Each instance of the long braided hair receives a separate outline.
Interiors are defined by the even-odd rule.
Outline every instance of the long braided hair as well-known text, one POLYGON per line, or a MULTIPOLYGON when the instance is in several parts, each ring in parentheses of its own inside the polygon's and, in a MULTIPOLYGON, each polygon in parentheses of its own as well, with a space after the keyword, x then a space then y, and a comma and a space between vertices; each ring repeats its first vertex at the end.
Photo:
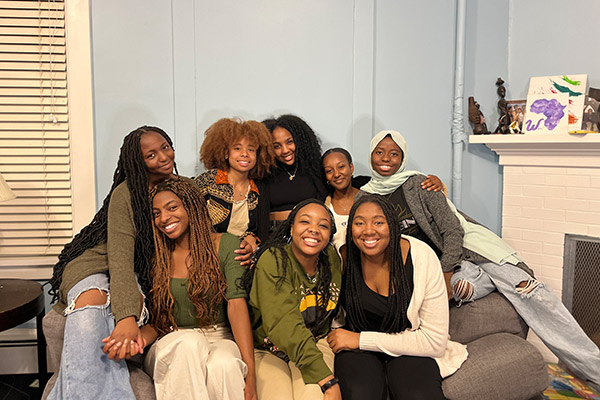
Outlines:
MULTIPOLYGON (((218 306, 225 298, 227 284, 224 276, 220 268, 220 261, 211 235, 214 231, 203 196, 195 184, 180 178, 170 178, 158 184, 151 192, 151 200, 160 192, 170 191, 180 199, 188 216, 189 224, 189 254, 187 258, 189 283, 187 289, 188 295, 196 310, 196 319, 201 327, 216 323, 218 306)), ((172 254, 175 248, 175 241, 170 239, 153 224, 155 251, 155 256, 152 268, 153 285, 149 295, 152 314, 154 318, 153 326, 162 334, 168 333, 172 329, 178 329, 173 316, 175 300, 171 291, 170 283, 172 266, 172 254)))
MULTIPOLYGON (((291 264, 290 257, 285 248, 291 240, 291 229, 297 215, 300 210, 309 204, 317 204, 323 207, 328 213, 330 220, 330 236, 327 241, 330 241, 336 231, 336 227, 333 215, 330 210, 326 207, 322 201, 313 198, 305 200, 297 204, 289 214, 287 219, 278 225, 265 244, 259 248, 253 257, 253 265, 247 269, 242 278, 241 285, 249 294, 252 286, 255 265, 263 254, 268 251, 273 255, 276 261, 277 270, 279 274, 275 287, 278 291, 285 280, 291 264)), ((327 308, 330 298, 329 288, 332 278, 332 274, 327 247, 319 253, 317 265, 318 276, 314 293, 321 295, 320 300, 317 305, 317 317, 314 323, 307 327, 315 336, 321 328, 323 320, 327 317, 327 308)))
POLYGON ((406 326, 410 326, 407 315, 407 311, 412 293, 410 285, 410 277, 404 266, 401 249, 401 228, 397 218, 397 214, 391 204, 383 196, 370 194, 361 197, 354 203, 349 215, 346 239, 346 250, 347 254, 345 274, 342 287, 342 294, 344 298, 348 324, 350 329, 357 332, 368 330, 366 317, 363 312, 362 302, 359 294, 363 278, 360 251, 352 239, 352 225, 357 209, 364 203, 374 203, 381 208, 389 226, 390 240, 386 258, 389 259, 389 279, 388 306, 381 325, 381 332, 394 333, 402 331, 406 326))
MULTIPOLYGON (((321 147, 320 140, 310 126, 304 120, 294 115, 286 114, 274 119, 268 119, 262 122, 267 127, 271 133, 278 127, 283 128, 290 132, 296 145, 295 158, 299 170, 307 174, 310 178, 317 192, 320 199, 325 199, 327 192, 323 182, 324 182, 321 159, 321 147)), ((286 167, 281 162, 277 161, 278 168, 282 169, 286 167)))
POLYGON ((126 180, 130 193, 136 234, 134 252, 134 270, 138 275, 138 281, 145 293, 149 292, 151 285, 149 274, 154 248, 152 229, 151 210, 148 195, 149 181, 147 168, 140 148, 140 139, 143 134, 151 132, 157 133, 164 137, 168 144, 173 148, 173 143, 170 137, 161 128, 150 126, 141 126, 130 133, 124 138, 116 168, 114 173, 112 186, 100 209, 95 215, 92 221, 77 234, 70 243, 65 246, 58 257, 58 261, 53 270, 53 275, 50 281, 51 287, 49 291, 53 302, 57 300, 64 270, 67 264, 81 255, 85 251, 107 240, 108 209, 112 194, 116 187, 126 180))

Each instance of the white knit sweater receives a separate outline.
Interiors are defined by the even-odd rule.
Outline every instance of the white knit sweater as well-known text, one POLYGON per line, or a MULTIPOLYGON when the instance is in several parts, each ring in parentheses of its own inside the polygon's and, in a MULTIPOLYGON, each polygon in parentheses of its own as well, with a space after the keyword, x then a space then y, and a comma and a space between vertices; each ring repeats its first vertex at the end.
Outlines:
POLYGON ((466 346, 449 340, 449 312, 447 292, 440 263, 436 255, 430 247, 423 242, 407 235, 403 235, 410 243, 414 274, 414 287, 407 313, 412 327, 399 333, 365 332, 360 332, 360 350, 382 352, 392 356, 400 356, 405 355, 431 357, 435 359, 439 366, 441 377, 444 378, 454 373, 468 357, 466 346))

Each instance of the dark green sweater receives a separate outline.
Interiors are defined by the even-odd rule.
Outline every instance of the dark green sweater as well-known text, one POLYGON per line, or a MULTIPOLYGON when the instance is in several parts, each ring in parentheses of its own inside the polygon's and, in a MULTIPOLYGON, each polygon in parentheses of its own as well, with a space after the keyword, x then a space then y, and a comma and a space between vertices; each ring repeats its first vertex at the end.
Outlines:
MULTIPOLYGON (((334 310, 338 302, 341 283, 341 262, 335 249, 331 246, 327 247, 332 273, 332 278, 330 286, 330 299, 327 309, 330 314, 315 338, 305 324, 305 316, 308 320, 314 315, 316 300, 313 290, 316 285, 309 280, 302 266, 294 255, 289 244, 284 248, 290 258, 291 264, 288 268, 284 282, 278 289, 276 285, 281 274, 277 269, 275 256, 269 251, 264 252, 257 263, 249 299, 255 347, 260 349, 279 350, 286 354, 301 372, 305 383, 310 384, 317 383, 332 373, 323 359, 323 355, 316 345, 316 341, 329 333, 334 310)), ((315 294, 320 297, 320 293, 315 294)))
POLYGON ((117 323, 123 318, 134 315, 138 320, 140 316, 140 296, 134 271, 134 249, 136 232, 130 194, 126 180, 116 187, 111 196, 108 212, 107 241, 87 250, 80 256, 68 263, 63 272, 58 301, 54 307, 57 312, 62 313, 66 307, 68 292, 72 287, 83 279, 93 274, 110 272, 111 309, 117 323))

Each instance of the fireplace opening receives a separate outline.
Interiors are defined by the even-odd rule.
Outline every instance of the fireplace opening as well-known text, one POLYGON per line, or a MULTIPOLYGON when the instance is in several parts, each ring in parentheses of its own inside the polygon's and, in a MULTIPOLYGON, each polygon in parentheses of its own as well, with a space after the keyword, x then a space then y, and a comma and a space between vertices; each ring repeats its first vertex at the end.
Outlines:
POLYGON ((565 234, 563 280, 562 301, 572 314, 586 334, 590 337, 595 344, 600 347, 600 309, 598 302, 600 295, 600 238, 596 238, 582 235, 565 234))

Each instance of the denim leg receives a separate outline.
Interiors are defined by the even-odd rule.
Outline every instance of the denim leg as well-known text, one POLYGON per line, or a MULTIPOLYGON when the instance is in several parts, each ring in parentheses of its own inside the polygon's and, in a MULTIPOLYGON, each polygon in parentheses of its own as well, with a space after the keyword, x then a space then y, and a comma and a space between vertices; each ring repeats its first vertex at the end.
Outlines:
POLYGON ((552 352, 574 373, 582 378, 600 384, 600 349, 592 342, 557 296, 541 282, 536 280, 519 268, 510 264, 498 265, 491 262, 479 265, 490 277, 498 289, 511 303, 529 326, 552 352), (524 288, 518 287, 523 281, 528 285, 524 288))
POLYGON ((477 265, 468 261, 462 261, 461 266, 453 275, 451 278, 451 285, 454 289, 459 281, 467 282, 472 290, 467 297, 462 296, 457 293, 456 290, 453 290, 453 297, 460 305, 462 302, 473 301, 485 297, 496 289, 494 284, 486 273, 477 265))
POLYGON ((111 360, 102 351, 103 344, 101 340, 110 335, 115 325, 114 319, 110 309, 110 297, 105 305, 95 305, 74 309, 74 303, 78 296, 85 291, 97 289, 109 293, 108 277, 103 274, 96 274, 83 279, 70 290, 68 296, 69 305, 66 311, 67 317, 64 334, 64 342, 57 382, 49 395, 47 399, 78 399, 87 398, 96 400, 107 399, 135 399, 129 380, 129 373, 124 359, 118 362, 111 360))

